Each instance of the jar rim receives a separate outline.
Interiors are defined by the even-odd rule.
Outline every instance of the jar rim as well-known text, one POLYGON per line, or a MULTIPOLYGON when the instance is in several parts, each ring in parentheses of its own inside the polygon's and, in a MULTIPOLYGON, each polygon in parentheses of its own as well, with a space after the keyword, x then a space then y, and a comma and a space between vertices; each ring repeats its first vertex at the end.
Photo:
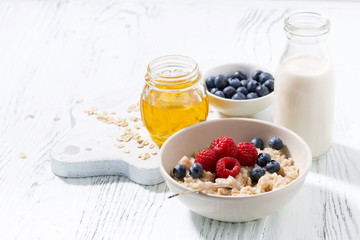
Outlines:
POLYGON ((147 69, 147 76, 153 81, 157 83, 163 84, 172 85, 182 84, 193 80, 198 77, 199 73, 199 68, 197 62, 193 59, 187 56, 181 55, 164 55, 154 59, 148 64, 147 69), (169 67, 185 68, 189 71, 183 72, 179 71, 178 73, 171 72, 171 74, 167 75, 157 72, 162 68, 171 68, 169 67))
POLYGON ((292 35, 303 37, 315 37, 327 34, 330 29, 330 23, 328 18, 323 15, 319 13, 313 12, 298 12, 292 14, 285 18, 284 23, 284 27, 285 31, 292 35))

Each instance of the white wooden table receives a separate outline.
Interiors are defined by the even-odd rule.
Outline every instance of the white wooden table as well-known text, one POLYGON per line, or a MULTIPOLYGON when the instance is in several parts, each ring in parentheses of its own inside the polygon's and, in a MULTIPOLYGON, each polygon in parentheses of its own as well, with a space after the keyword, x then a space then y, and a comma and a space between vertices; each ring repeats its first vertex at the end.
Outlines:
MULTIPOLYGON (((360 239, 360 91, 359 68, 360 44, 360 4, 354 1, 290 2, 280 1, 250 2, 230 0, 222 1, 141 1, 92 0, 14 1, 0 1, 0 239, 360 239), (57 177, 51 171, 48 152, 70 127, 69 110, 77 99, 88 99, 114 92, 133 91, 135 96, 139 96, 147 63, 154 58, 166 54, 181 54, 190 56, 197 60, 203 72, 217 64, 238 61, 256 62, 274 70, 277 65, 285 43, 285 37, 282 27, 284 17, 291 12, 306 10, 321 12, 330 18, 332 26, 329 45, 336 67, 336 111, 333 146, 327 155, 314 163, 305 184, 296 197, 279 212, 263 219, 245 223, 231 224, 208 219, 191 212, 176 199, 165 199, 170 194, 164 183, 152 186, 138 185, 121 176, 108 176, 73 179, 57 177), (28 158, 19 158, 21 151, 26 154, 28 158), (61 120, 53 121, 57 115, 61 120)), ((257 117, 271 119, 271 107, 257 117)))

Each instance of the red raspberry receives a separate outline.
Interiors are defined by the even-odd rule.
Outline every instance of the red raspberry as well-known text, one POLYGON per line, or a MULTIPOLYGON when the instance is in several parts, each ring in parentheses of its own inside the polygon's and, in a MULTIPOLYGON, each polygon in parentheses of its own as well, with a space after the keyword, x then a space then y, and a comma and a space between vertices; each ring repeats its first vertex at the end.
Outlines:
POLYGON ((216 164, 218 159, 215 152, 213 150, 209 149, 206 149, 201 151, 196 155, 194 163, 200 163, 205 171, 209 171, 213 173, 214 173, 216 168, 216 164))
POLYGON ((258 154, 256 147, 251 143, 249 142, 240 142, 237 146, 238 152, 238 156, 237 158, 242 166, 252 166, 256 163, 258 154))
POLYGON ((228 178, 228 176, 230 176, 234 177, 240 172, 241 166, 239 162, 236 158, 230 157, 225 157, 223 158, 219 159, 216 165, 216 173, 218 178, 228 178))
POLYGON ((215 146, 217 146, 218 143, 225 138, 227 137, 225 136, 221 136, 223 137, 219 137, 212 141, 212 142, 209 147, 209 148, 213 150, 215 146))
POLYGON ((210 148, 211 149, 216 153, 218 158, 227 157, 232 157, 237 158, 238 156, 238 151, 236 145, 231 137, 224 136, 216 139, 211 143, 210 148))

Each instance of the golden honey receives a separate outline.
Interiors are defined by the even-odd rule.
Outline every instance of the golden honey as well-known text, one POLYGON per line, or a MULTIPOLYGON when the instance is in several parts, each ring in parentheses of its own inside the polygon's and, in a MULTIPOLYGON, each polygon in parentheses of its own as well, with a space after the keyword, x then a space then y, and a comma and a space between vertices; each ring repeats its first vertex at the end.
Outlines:
POLYGON ((209 109, 209 103, 204 86, 199 81, 201 76, 196 63, 192 59, 182 56, 167 56, 156 59, 148 65, 148 72, 145 78, 146 82, 141 98, 141 113, 142 119, 153 140, 160 146, 163 144, 166 139, 176 132, 190 125, 206 120, 209 109))

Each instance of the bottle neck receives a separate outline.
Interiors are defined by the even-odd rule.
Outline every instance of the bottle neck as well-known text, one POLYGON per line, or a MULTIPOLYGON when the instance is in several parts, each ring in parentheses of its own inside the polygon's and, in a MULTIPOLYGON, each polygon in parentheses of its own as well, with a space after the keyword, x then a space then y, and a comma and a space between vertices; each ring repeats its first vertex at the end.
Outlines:
POLYGON ((307 56, 316 57, 328 61, 331 59, 328 53, 326 40, 328 33, 330 29, 330 24, 328 19, 320 14, 311 12, 301 12, 299 13, 295 13, 291 15, 284 20, 284 29, 286 33, 288 39, 288 43, 284 53, 282 57, 282 61, 288 58, 299 56, 307 56))
POLYGON ((311 56, 319 58, 325 60, 330 60, 329 51, 328 53, 326 35, 319 36, 315 37, 311 37, 291 36, 290 37, 288 33, 288 43, 282 59, 287 58, 298 56, 311 56))
POLYGON ((175 55, 171 55, 158 58, 154 60, 148 65, 148 69, 145 78, 148 84, 154 87, 164 89, 183 89, 192 86, 200 80, 201 76, 198 65, 195 61, 190 58, 183 56, 175 55))

